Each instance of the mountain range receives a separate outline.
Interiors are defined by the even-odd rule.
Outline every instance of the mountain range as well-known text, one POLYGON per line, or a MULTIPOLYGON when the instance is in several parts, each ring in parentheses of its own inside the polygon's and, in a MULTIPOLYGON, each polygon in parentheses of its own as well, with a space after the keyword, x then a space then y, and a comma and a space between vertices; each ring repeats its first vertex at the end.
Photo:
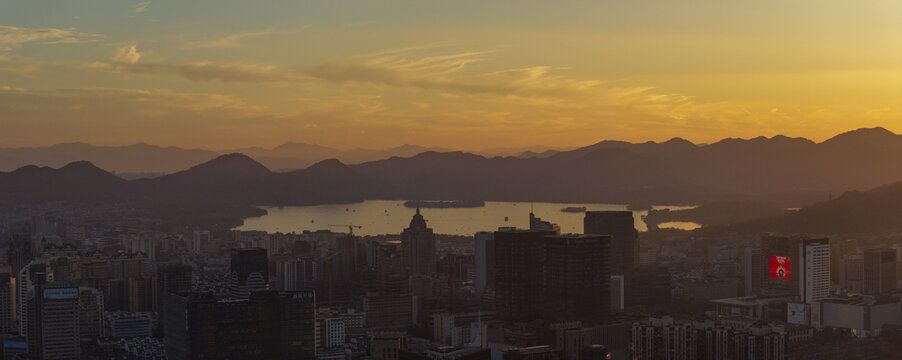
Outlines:
MULTIPOLYGON (((864 190, 902 180, 902 137, 880 127, 847 132, 820 143, 801 138, 779 136, 748 139, 727 139, 708 145, 699 145, 677 138, 664 142, 633 143, 614 141, 604 141, 578 149, 528 157, 491 157, 461 152, 425 151, 412 156, 395 156, 348 166, 337 159, 324 160, 299 170, 276 172, 245 154, 226 154, 187 169, 150 179, 125 180, 84 161, 76 161, 57 169, 29 165, 0 175, 0 201, 13 203, 54 200, 111 201, 157 204, 181 204, 198 203, 237 206, 268 205, 302 205, 352 202, 367 199, 466 199, 487 200, 666 204, 720 201, 772 201, 784 206, 800 207, 851 191, 864 190)), ((854 203, 854 191, 825 204, 854 203)), ((795 214, 801 219, 812 210, 803 210, 795 214)), ((289 154, 298 150, 281 149, 289 154)), ((828 205, 817 204, 813 209, 828 205)))
POLYGON ((319 161, 334 158, 346 163, 358 163, 398 156, 411 156, 427 151, 451 151, 443 148, 408 145, 384 149, 361 149, 341 150, 318 145, 294 142, 288 142, 269 149, 253 147, 219 151, 199 149, 187 149, 176 147, 163 147, 141 143, 124 146, 99 146, 77 143, 63 143, 45 147, 0 148, 0 171, 10 171, 26 165, 60 167, 75 161, 87 161, 127 179, 155 177, 176 172, 213 159, 221 155, 233 153, 241 153, 252 157, 267 167, 276 171, 286 171, 305 168, 319 161))
MULTIPOLYGON (((187 149, 176 147, 163 147, 142 143, 123 146, 97 146, 85 143, 74 142, 57 144, 44 147, 0 148, 0 171, 9 171, 28 165, 59 167, 75 161, 89 161, 97 166, 115 173, 119 176, 126 179, 150 178, 176 172, 213 159, 221 155, 233 153, 241 153, 251 157, 271 170, 282 172, 305 168, 321 160, 336 159, 347 164, 354 164, 394 157, 410 157, 427 151, 448 152, 453 150, 437 147, 427 147, 407 144, 392 148, 378 149, 368 149, 358 148, 347 150, 341 150, 314 144, 295 142, 286 142, 270 149, 259 147, 252 147, 224 150, 187 149)), ((567 149, 536 145, 531 147, 487 149, 476 153, 485 156, 547 157, 567 149)))

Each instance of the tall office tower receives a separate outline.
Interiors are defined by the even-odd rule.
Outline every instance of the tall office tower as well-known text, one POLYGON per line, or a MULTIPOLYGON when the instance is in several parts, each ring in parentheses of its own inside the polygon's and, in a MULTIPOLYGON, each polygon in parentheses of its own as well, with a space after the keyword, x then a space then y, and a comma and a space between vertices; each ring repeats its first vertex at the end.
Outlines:
POLYGON ((156 312, 156 297, 158 297, 156 286, 157 280, 154 276, 144 275, 129 278, 127 281, 127 287, 128 311, 133 312, 156 312))
POLYGON ((494 287, 495 279, 495 252, 494 233, 492 232, 485 231, 474 234, 475 246, 475 266, 476 276, 475 283, 477 294, 480 296, 485 289, 494 287))
POLYGON ((743 250, 743 257, 744 295, 748 296, 760 293, 761 278, 760 274, 764 271, 764 264, 761 260, 761 249, 758 247, 745 247, 743 250))
POLYGON ((801 253, 804 259, 804 265, 802 269, 801 279, 804 279, 804 285, 800 287, 801 295, 801 299, 807 303, 811 303, 826 298, 830 295, 831 278, 830 271, 830 246, 827 238, 821 241, 815 240, 810 240, 802 242, 802 249, 801 253))
POLYGON ((313 291, 281 292, 268 290, 252 293, 248 299, 219 300, 209 293, 184 292, 177 294, 165 294, 168 298, 165 302, 165 345, 168 358, 173 360, 188 359, 315 359, 315 297, 313 291))
POLYGON ((538 318, 541 314, 544 301, 543 280, 543 267, 545 260, 545 236, 557 234, 550 230, 507 230, 494 232, 495 250, 495 288, 496 312, 500 320, 512 322, 529 322, 538 318))
POLYGON ((830 279, 830 249, 829 240, 825 238, 813 239, 798 237, 771 236, 761 237, 761 261, 766 264, 768 270, 760 272, 761 282, 761 294, 768 296, 796 296, 801 300, 807 302, 820 300, 829 295, 830 279))
POLYGON ((158 295, 157 300, 158 302, 157 307, 158 311, 162 312, 162 302, 166 293, 176 293, 184 291, 191 291, 193 282, 193 270, 191 266, 182 264, 175 264, 171 265, 165 265, 158 268, 157 273, 157 287, 158 295))
POLYGON ((629 211, 587 211, 584 220, 584 234, 609 235, 611 239, 611 273, 615 275, 625 275, 639 263, 639 244, 638 233, 635 228, 633 214, 629 211))
POLYGON ((11 268, 11 272, 14 276, 35 257, 34 251, 30 237, 28 234, 15 233, 11 235, 9 249, 7 255, 9 264, 11 268))
POLYGON ((95 288, 80 286, 78 288, 79 326, 79 337, 82 342, 98 340, 101 336, 103 327, 104 303, 103 293, 95 288))
POLYGON ((266 250, 261 248, 249 248, 247 249, 232 249, 230 269, 231 275, 229 292, 232 297, 247 299, 252 291, 262 291, 267 289, 269 280, 268 271, 268 260, 266 250))
POLYGON ((353 281, 357 273, 358 255, 357 242, 355 237, 350 233, 345 236, 339 236, 336 240, 338 276, 336 276, 334 280, 341 281, 353 281))
POLYGON ((210 244, 211 235, 210 231, 195 230, 193 233, 192 250, 197 253, 203 252, 209 243, 210 244))
POLYGON ((14 308, 14 302, 15 290, 13 287, 14 279, 10 271, 10 267, 2 267, 0 270, 0 333, 8 334, 19 330, 15 327, 14 308))
POLYGON ((404 229, 401 235, 402 247, 402 252, 404 256, 404 263, 410 275, 426 275, 431 276, 435 274, 437 261, 436 254, 436 239, 432 229, 427 227, 426 221, 420 213, 420 209, 417 208, 408 228, 404 229))
POLYGON ((25 319, 28 294, 32 287, 49 283, 53 281, 53 273, 48 259, 43 258, 39 258, 33 260, 19 271, 16 281, 16 318, 18 319, 19 331, 21 335, 27 334, 27 329, 28 323, 25 319))
POLYGON ((880 249, 869 249, 864 252, 864 291, 875 294, 879 294, 891 291, 896 289, 896 250, 882 248, 880 249))
POLYGON ((584 325, 598 325, 609 316, 611 305, 610 236, 568 234, 568 235, 545 236, 545 259, 543 268, 544 318, 548 322, 582 321, 584 325))
MULTIPOLYGON (((190 265, 179 264, 163 265, 157 268, 157 314, 160 324, 164 324, 166 315, 163 310, 163 302, 167 299, 166 294, 174 294, 186 291, 191 291, 191 287, 194 283, 193 270, 190 265)), ((162 334, 165 336, 165 332, 162 334)))
POLYGON ((854 239, 847 239, 841 240, 838 239, 830 241, 831 249, 831 282, 838 284, 842 282, 841 276, 844 272, 844 261, 847 256, 858 254, 857 247, 857 241, 854 239))
POLYGON ((623 312, 625 304, 625 300, 624 275, 611 275, 610 285, 611 293, 610 299, 611 306, 610 311, 613 313, 618 313, 623 312))
POLYGON ((79 293, 78 288, 67 285, 62 282, 57 282, 53 284, 37 285, 31 288, 26 302, 27 342, 27 353, 32 357, 45 360, 62 359, 78 359, 80 354, 79 319, 79 293))

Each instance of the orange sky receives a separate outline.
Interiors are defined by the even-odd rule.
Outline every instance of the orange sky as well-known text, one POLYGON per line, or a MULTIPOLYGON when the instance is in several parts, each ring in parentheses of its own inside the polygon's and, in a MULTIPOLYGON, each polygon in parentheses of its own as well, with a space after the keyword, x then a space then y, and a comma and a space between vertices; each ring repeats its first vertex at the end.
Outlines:
POLYGON ((84 1, 76 2, 8 2, 0 5, 0 147, 36 146, 75 140, 111 146, 145 141, 152 144, 221 149, 255 146, 271 147, 290 140, 342 148, 395 146, 406 143, 470 150, 538 145, 572 147, 607 139, 636 141, 663 140, 678 136, 697 142, 711 142, 725 137, 802 136, 819 141, 852 128, 880 126, 902 133, 902 2, 884 0, 862 1, 621 1, 452 1, 278 1, 261 4, 239 1, 84 1))

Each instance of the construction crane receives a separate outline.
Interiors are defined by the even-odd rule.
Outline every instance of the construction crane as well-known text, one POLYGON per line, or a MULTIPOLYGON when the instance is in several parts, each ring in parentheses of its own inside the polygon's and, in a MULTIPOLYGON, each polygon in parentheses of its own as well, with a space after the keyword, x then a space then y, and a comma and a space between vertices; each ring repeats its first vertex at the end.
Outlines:
POLYGON ((355 228, 360 229, 363 227, 359 225, 339 224, 331 224, 328 226, 333 227, 347 227, 349 230, 348 234, 349 236, 353 236, 353 229, 355 228))
MULTIPOLYGON (((332 273, 334 269, 331 265, 331 261, 340 253, 336 252, 326 257, 324 261, 329 267, 326 272, 328 291, 328 300, 330 303, 334 302, 333 283, 333 275, 332 273)), ((347 227, 349 231, 347 233, 349 240, 354 238, 353 231, 355 228, 360 229, 363 227, 359 225, 341 224, 330 224, 329 227, 347 227)))

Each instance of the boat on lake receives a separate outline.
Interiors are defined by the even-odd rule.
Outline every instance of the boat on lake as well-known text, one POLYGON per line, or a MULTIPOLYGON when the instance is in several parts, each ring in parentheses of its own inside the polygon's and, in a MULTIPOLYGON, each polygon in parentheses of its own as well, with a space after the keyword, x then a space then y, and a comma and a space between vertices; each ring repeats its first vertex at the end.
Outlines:
POLYGON ((584 212, 588 209, 585 207, 567 207, 560 210, 562 212, 566 212, 575 213, 584 212))

